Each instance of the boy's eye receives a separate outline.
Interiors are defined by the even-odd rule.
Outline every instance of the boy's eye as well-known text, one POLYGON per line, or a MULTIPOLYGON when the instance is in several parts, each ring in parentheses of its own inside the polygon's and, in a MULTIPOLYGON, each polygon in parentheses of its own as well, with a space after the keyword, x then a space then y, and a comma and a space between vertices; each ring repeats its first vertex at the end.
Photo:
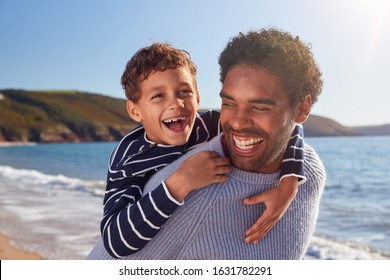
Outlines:
POLYGON ((164 96, 162 95, 164 94, 161 93, 153 95, 151 99, 156 99, 161 98, 164 96))
POLYGON ((192 92, 189 90, 180 90, 179 93, 180 95, 189 94, 192 92))

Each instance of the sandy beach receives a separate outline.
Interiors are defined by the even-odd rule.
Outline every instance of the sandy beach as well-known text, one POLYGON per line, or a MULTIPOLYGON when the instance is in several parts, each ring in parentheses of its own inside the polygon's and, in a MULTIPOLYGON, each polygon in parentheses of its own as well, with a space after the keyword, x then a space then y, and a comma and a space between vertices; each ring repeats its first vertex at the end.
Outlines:
POLYGON ((45 259, 43 258, 38 254, 33 252, 29 252, 15 247, 10 243, 12 243, 11 239, 7 236, 1 233, 0 234, 0 260, 41 260, 45 259))

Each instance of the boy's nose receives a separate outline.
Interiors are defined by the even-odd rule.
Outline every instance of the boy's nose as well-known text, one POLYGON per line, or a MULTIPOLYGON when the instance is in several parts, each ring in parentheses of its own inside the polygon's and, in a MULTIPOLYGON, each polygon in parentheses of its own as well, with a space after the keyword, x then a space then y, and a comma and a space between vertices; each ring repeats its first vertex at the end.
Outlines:
POLYGON ((171 99, 169 105, 169 109, 184 108, 184 100, 181 99, 177 97, 171 99))

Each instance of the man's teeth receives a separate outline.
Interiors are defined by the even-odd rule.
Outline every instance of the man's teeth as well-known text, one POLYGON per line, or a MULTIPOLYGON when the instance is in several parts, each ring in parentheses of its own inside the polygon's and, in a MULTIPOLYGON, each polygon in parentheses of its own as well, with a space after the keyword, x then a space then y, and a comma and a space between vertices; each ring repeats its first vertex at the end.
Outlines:
POLYGON ((171 118, 163 121, 163 122, 168 124, 171 123, 179 121, 183 121, 186 119, 183 117, 179 117, 175 118, 171 118))
POLYGON ((233 137, 235 144, 239 149, 245 150, 253 148, 254 145, 262 142, 263 140, 263 138, 252 138, 245 140, 240 140, 235 137, 233 137))

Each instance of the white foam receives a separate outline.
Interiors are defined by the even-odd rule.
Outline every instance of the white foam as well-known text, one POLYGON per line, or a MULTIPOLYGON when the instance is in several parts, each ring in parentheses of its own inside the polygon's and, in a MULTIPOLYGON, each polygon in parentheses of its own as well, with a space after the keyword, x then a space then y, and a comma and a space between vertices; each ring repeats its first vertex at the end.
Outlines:
POLYGON ((99 225, 102 214, 102 196, 96 196, 96 192, 104 192, 101 190, 102 182, 86 181, 59 175, 48 175, 34 170, 16 169, 5 166, 0 166, 0 192, 2 199, 0 215, 2 225, 1 230, 11 237, 15 245, 24 249, 40 253, 44 258, 53 259, 83 259, 95 244, 99 236, 99 225))
MULTIPOLYGON (((102 213, 102 196, 104 192, 104 181, 88 181, 75 178, 70 178, 63 175, 48 175, 35 170, 19 169, 0 165, 0 193, 2 199, 0 217, 3 225, 1 229, 10 235, 17 246, 42 254, 45 258, 54 259, 83 259, 93 247, 99 237, 99 225, 102 213)), ((350 240, 345 242, 321 236, 314 236, 311 241, 305 259, 330 259, 343 260, 366 259, 390 259, 390 254, 374 250, 360 242, 350 240)), ((378 239, 382 236, 374 236, 378 239)))
POLYGON ((390 254, 383 252, 378 251, 380 250, 375 250, 362 243, 355 242, 349 241, 339 241, 333 240, 329 238, 321 236, 313 236, 309 247, 306 254, 305 259, 311 259, 334 260, 369 260, 390 259, 390 254))
POLYGON ((16 186, 20 188, 30 188, 33 186, 37 186, 42 188, 53 189, 62 189, 74 191, 80 191, 89 193, 95 195, 104 196, 104 181, 90 181, 67 177, 61 174, 57 175, 51 175, 42 173, 36 170, 22 169, 18 169, 8 166, 0 166, 0 178, 18 183, 16 186))

